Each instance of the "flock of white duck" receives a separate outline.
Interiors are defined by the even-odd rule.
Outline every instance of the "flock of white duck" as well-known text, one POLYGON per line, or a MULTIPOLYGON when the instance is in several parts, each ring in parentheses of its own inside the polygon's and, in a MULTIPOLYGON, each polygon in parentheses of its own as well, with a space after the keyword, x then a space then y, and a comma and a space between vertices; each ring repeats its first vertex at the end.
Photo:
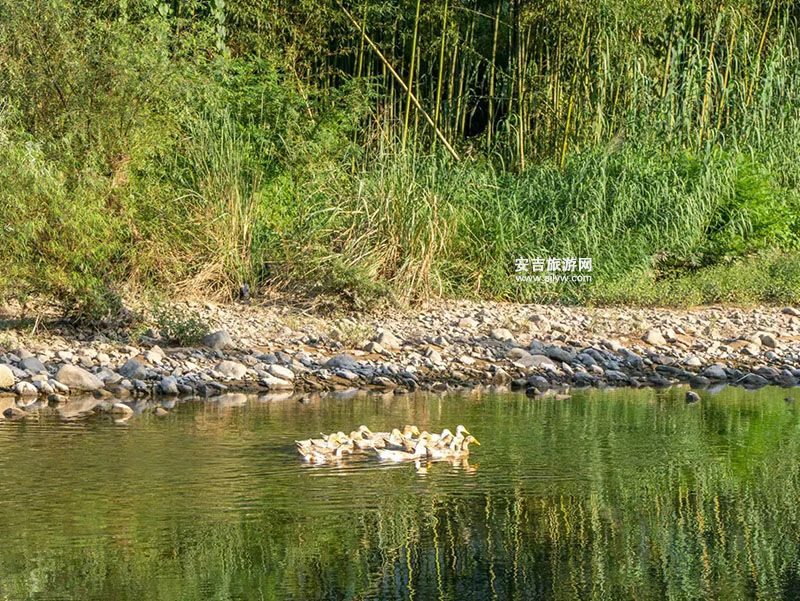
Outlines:
POLYGON ((340 459, 346 454, 351 454, 357 451, 375 453, 379 459, 386 461, 417 461, 421 459, 447 459, 452 460, 465 459, 469 456, 471 444, 481 445, 477 439, 469 433, 463 425, 458 425, 454 434, 448 428, 437 434, 419 430, 416 425, 407 425, 401 430, 396 428, 389 432, 373 432, 367 426, 363 425, 348 435, 341 431, 316 438, 295 441, 298 451, 308 463, 320 464, 340 459))

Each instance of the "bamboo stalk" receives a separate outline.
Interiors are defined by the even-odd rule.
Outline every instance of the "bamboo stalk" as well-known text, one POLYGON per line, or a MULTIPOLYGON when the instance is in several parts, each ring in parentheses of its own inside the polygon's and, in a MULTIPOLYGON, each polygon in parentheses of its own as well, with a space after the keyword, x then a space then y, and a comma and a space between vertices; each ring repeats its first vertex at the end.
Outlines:
MULTIPOLYGON (((564 129, 564 135, 561 149, 560 166, 563 170, 565 163, 568 146, 568 141, 574 104, 577 79, 579 69, 578 68, 580 58, 578 56, 573 74, 564 129)), ((583 54, 584 38, 587 30, 588 18, 588 12, 584 17, 579 44, 579 55, 583 54)))
POLYGON ((440 120, 442 97, 442 92, 444 68, 444 57, 446 36, 448 20, 448 0, 444 0, 443 19, 441 36, 439 54, 439 64, 437 80, 434 119, 435 127, 439 126, 440 120))
POLYGON ((408 81, 406 85, 406 101, 401 141, 401 147, 404 151, 406 147, 412 103, 414 78, 417 56, 417 46, 418 30, 421 6, 421 0, 417 0, 412 39, 412 47, 409 70, 408 81))
POLYGON ((714 67, 714 53, 716 49, 716 42, 719 32, 721 26, 723 6, 721 4, 716 20, 715 27, 710 44, 708 56, 704 86, 703 100, 701 109, 699 138, 698 142, 701 144, 705 136, 705 131, 711 95, 712 79, 714 67))
POLYGON ((494 129, 495 109, 495 96, 496 74, 497 52, 499 32, 500 14, 502 2, 498 1, 496 7, 493 29, 492 44, 488 98, 488 111, 487 144, 491 147, 494 129))
POLYGON ((415 95, 408 88, 405 82, 371 38, 365 31, 362 31, 358 22, 346 8, 337 0, 338 5, 351 22, 364 36, 367 42, 393 77, 404 91, 408 93, 408 97, 420 112, 431 127, 433 127, 435 133, 445 147, 454 159, 461 160, 458 154, 438 127, 437 127, 432 118, 424 109, 415 95))

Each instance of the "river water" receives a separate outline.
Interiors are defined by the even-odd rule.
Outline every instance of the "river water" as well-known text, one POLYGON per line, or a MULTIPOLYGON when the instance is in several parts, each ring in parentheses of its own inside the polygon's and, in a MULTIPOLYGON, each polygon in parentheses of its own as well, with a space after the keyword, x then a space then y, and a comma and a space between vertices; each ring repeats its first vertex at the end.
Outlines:
POLYGON ((728 389, 687 406, 681 390, 578 391, 570 400, 530 399, 520 395, 358 396, 302 402, 230 395, 215 401, 179 403, 165 418, 146 412, 120 424, 105 416, 81 416, 48 408, 23 421, 0 421, 0 599, 206 600, 251 599, 523 600, 532 599, 800 599, 800 402, 785 402, 786 391, 728 389), (432 431, 463 423, 482 441, 466 463, 384 465, 366 454, 327 466, 306 466, 292 448, 294 439, 366 424, 376 431, 410 423, 432 431))

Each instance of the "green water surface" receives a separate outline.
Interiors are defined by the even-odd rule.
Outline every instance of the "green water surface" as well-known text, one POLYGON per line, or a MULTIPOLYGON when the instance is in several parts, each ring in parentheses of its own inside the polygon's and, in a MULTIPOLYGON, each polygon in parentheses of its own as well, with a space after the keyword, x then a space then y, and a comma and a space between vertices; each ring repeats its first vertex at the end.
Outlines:
POLYGON ((300 402, 231 395, 216 401, 179 403, 166 418, 143 413, 120 425, 105 416, 81 417, 48 408, 26 421, 0 421, 0 599, 204 600, 251 599, 521 600, 534 599, 800 599, 800 403, 785 402, 786 390, 766 389, 756 392, 730 389, 688 406, 681 390, 578 392, 571 400, 531 399, 519 395, 419 396, 361 396, 300 402), (412 423, 433 431, 463 423, 482 441, 466 464, 387 465, 362 455, 337 465, 307 466, 295 454, 291 441, 325 431, 352 429, 363 423, 375 430, 412 423))

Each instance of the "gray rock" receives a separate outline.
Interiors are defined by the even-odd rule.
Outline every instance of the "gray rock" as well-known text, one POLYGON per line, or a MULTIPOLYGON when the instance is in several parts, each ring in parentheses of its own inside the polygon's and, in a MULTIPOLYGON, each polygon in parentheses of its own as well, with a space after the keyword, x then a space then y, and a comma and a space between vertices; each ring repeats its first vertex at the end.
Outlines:
POLYGON ((386 349, 377 342, 373 341, 369 341, 366 345, 363 346, 363 350, 373 353, 380 354, 386 352, 386 349))
POLYGON ((401 349, 401 341, 393 334, 387 330, 383 330, 372 340, 388 350, 395 351, 401 349))
POLYGON ((793 307, 786 307, 782 309, 782 313, 786 314, 791 316, 800 317, 800 310, 793 307))
POLYGON ((104 384, 98 377, 82 368, 71 364, 64 364, 58 371, 56 375, 56 380, 73 390, 93 391, 102 389, 104 384))
POLYGON ((568 363, 575 359, 575 352, 564 348, 553 345, 550 345, 545 348, 544 354, 550 358, 561 362, 568 363))
POLYGON ((437 364, 442 364, 443 360, 442 356, 436 349, 430 348, 426 351, 425 355, 429 358, 432 363, 437 364))
POLYGON ((142 379, 146 377, 148 370, 148 368, 143 357, 138 355, 127 360, 117 371, 120 374, 126 378, 133 379, 142 379))
POLYGON ((292 381, 268 374, 260 380, 261 384, 271 390, 273 389, 278 390, 284 390, 293 389, 294 385, 292 381))
POLYGON ((642 339, 647 343, 653 346, 664 346, 668 343, 665 338, 661 332, 657 329, 649 329, 645 334, 642 339))
POLYGON ((684 361, 684 365, 691 367, 702 367, 702 361, 695 355, 689 355, 684 361))
POLYGON ((490 335, 492 339, 502 342, 505 342, 514 340, 514 336, 511 331, 506 328, 496 328, 491 330, 490 335))
POLYGON ((606 378, 613 381, 625 382, 629 382, 629 377, 624 373, 620 371, 616 370, 606 370, 605 373, 606 378))
POLYGON ((66 350, 59 350, 56 354, 61 361, 68 362, 72 361, 74 355, 72 351, 66 350))
POLYGON ((15 385, 16 379, 12 370, 10 366, 5 364, 0 364, 0 388, 10 389, 15 385))
POLYGON ((28 357, 24 358, 19 362, 19 367, 29 372, 34 374, 43 373, 47 373, 46 367, 37 357, 33 356, 28 357))
POLYGON ((234 379, 241 379, 245 376, 247 369, 244 365, 238 362, 229 360, 224 360, 215 366, 214 370, 226 377, 234 379))
POLYGON ((144 358, 148 361, 155 364, 160 364, 165 357, 165 355, 162 349, 158 345, 154 345, 151 349, 147 350, 144 354, 144 358))
POLYGON ((467 329, 471 330, 477 327, 478 323, 476 320, 470 317, 463 317, 458 322, 458 327, 463 329, 467 329))
POLYGON ((294 372, 290 369, 286 367, 279 365, 274 364, 269 366, 268 371, 271 375, 283 380, 292 381, 294 380, 295 376, 294 372))
POLYGON ((534 354, 528 354, 530 355, 521 357, 514 362, 515 365, 525 368, 530 368, 545 369, 551 371, 557 370, 557 368, 554 362, 548 357, 544 355, 534 354))
POLYGON ((778 344, 775 338, 769 334, 765 333, 760 335, 760 340, 762 345, 772 349, 777 348, 778 344))
POLYGON ((718 364, 710 366, 703 370, 702 375, 712 380, 726 380, 728 376, 724 367, 718 364))
POLYGON ((55 388, 48 382, 44 380, 34 380, 32 383, 35 387, 39 393, 46 395, 51 394, 55 392, 55 388))
POLYGON ((748 344, 743 348, 742 348, 740 352, 745 355, 753 357, 757 357, 760 353, 760 349, 759 345, 757 345, 752 342, 748 344))
POLYGON ((216 350, 222 350, 233 346, 233 341, 227 331, 223 330, 218 330, 204 337, 202 340, 203 345, 216 350))
POLYGON ((358 379, 358 375, 352 371, 345 369, 340 369, 335 371, 335 376, 345 379, 349 381, 353 381, 358 379))
POLYGON ((749 373, 740 379, 738 383, 748 386, 757 387, 765 386, 769 384, 768 380, 761 376, 754 373, 749 373))
POLYGON ((327 360, 324 365, 330 369, 347 369, 351 370, 359 368, 359 362, 351 355, 342 352, 327 360))
POLYGON ((177 395, 179 391, 177 379, 173 376, 168 376, 162 378, 159 384, 159 389, 162 394, 167 395, 177 395))
POLYGON ((20 396, 38 396, 39 390, 31 382, 23 381, 18 383, 15 387, 15 392, 20 396))

